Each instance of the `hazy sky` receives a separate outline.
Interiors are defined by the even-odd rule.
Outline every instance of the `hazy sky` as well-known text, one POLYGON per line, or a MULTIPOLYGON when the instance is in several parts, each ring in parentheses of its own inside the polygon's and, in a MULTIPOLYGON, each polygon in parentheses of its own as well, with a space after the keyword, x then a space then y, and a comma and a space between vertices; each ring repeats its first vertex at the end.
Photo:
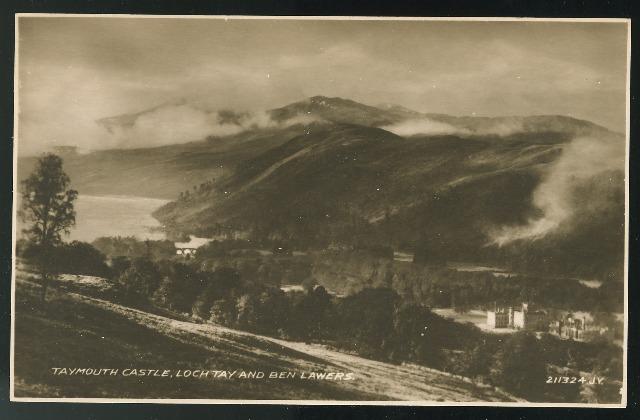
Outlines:
POLYGON ((185 100, 200 107, 258 110, 280 106, 312 95, 339 96, 370 104, 396 103, 421 111, 466 115, 505 115, 562 114, 587 119, 623 133, 625 120, 626 59, 627 23, 373 21, 239 20, 154 18, 22 17, 19 21, 19 47, 20 153, 33 153, 51 145, 78 144, 85 148, 116 147, 94 121, 107 116, 139 111, 168 101, 185 100))

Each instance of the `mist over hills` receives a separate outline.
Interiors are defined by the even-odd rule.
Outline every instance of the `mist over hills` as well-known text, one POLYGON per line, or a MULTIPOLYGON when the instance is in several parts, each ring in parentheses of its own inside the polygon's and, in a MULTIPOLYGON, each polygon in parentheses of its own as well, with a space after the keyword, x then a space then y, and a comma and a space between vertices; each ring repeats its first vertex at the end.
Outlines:
POLYGON ((294 125, 318 122, 330 122, 336 124, 353 124, 371 127, 380 127, 403 136, 437 134, 453 134, 465 136, 484 136, 489 135, 506 136, 519 133, 539 133, 543 132, 562 133, 573 136, 584 134, 607 133, 606 129, 587 121, 557 115, 493 117, 460 116, 432 113, 421 113, 396 104, 386 104, 376 107, 337 97, 315 96, 279 108, 258 112, 236 111, 228 109, 210 109, 203 105, 189 102, 183 99, 167 102, 145 110, 100 119, 95 122, 112 136, 120 140, 121 147, 128 148, 151 147, 160 143, 174 144, 190 142, 209 136, 222 137, 251 130, 288 127, 294 125))
MULTIPOLYGON (((498 264, 525 271, 547 272, 556 275, 619 281, 622 277, 624 246, 624 137, 590 122, 562 116, 496 117, 462 117, 422 113, 394 105, 370 106, 346 99, 317 96, 258 114, 199 110, 186 103, 170 104, 141 113, 122 115, 101 120, 101 124, 113 133, 140 134, 140 121, 152 126, 153 118, 164 118, 159 127, 171 127, 173 117, 205 112, 205 123, 192 133, 194 141, 148 148, 129 148, 65 156, 65 167, 80 194, 126 194, 175 199, 154 214, 170 232, 206 236, 232 231, 250 238, 280 240, 295 248, 352 247, 364 244, 389 246, 415 253, 417 262, 463 261, 498 264), (188 197, 176 198, 188 189, 188 197)), ((29 172, 29 158, 20 162, 20 178, 29 172)))

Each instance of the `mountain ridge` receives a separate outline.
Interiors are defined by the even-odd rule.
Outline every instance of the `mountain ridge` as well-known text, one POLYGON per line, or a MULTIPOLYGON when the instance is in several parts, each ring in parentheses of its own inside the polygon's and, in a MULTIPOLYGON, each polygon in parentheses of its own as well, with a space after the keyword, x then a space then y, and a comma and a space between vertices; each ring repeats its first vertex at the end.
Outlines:
MULTIPOLYGON (((122 194, 174 199, 154 213, 171 234, 213 236, 225 232, 246 237, 280 240, 299 248, 377 244, 415 252, 417 261, 436 262, 449 259, 541 265, 567 275, 620 279, 624 232, 606 226, 624 226, 624 154, 624 137, 590 122, 562 116, 496 117, 458 117, 439 114, 420 114, 392 106, 387 110, 345 99, 317 96, 266 112, 272 122, 247 128, 232 135, 213 136, 197 141, 144 149, 115 149, 65 157, 65 167, 80 194, 122 194), (548 233, 528 235, 525 230, 536 228, 536 222, 565 212, 569 216, 548 233), (497 246, 496 233, 513 231, 515 241, 507 246, 497 246), (600 248, 606 250, 600 258, 594 258, 600 248)), ((36 159, 21 158, 18 177, 24 179, 36 159)))
MULTIPOLYGON (((349 246, 367 243, 414 251, 418 261, 433 262, 455 259, 507 263, 515 249, 526 243, 529 255, 537 255, 533 243, 544 244, 539 259, 549 258, 555 248, 561 249, 572 274, 620 278, 617 240, 623 243, 619 232, 607 239, 610 249, 602 267, 575 265, 595 251, 573 243, 574 236, 589 224, 588 219, 576 217, 565 222, 557 234, 551 231, 542 242, 535 236, 504 247, 493 244, 492 233, 504 226, 524 226, 544 216, 533 201, 541 185, 546 182, 577 137, 606 135, 605 143, 622 141, 616 134, 594 124, 568 117, 542 116, 516 118, 459 120, 476 131, 400 136, 377 125, 390 123, 394 117, 379 118, 375 109, 373 117, 359 115, 360 122, 366 119, 371 125, 341 123, 321 124, 239 165, 233 173, 218 184, 221 194, 215 189, 193 196, 186 202, 175 201, 154 213, 163 223, 178 230, 213 236, 223 231, 234 231, 248 237, 283 241, 294 247, 326 247, 336 243, 349 246), (485 129, 487 122, 517 121, 516 129, 498 132, 485 129)), ((335 105, 327 107, 325 97, 314 97, 300 107, 299 102, 286 109, 288 113, 329 108, 322 116, 333 116, 335 105)), ((613 208, 607 206, 607 220, 613 223, 624 215, 617 198, 613 208)), ((547 269, 564 274, 562 264, 553 263, 547 269)), ((605 190, 618 191, 624 185, 618 180, 605 190)), ((358 111, 367 112, 370 107, 355 105, 358 111)), ((618 179, 621 168, 609 179, 618 179)), ((354 103, 338 101, 349 106, 354 103)))

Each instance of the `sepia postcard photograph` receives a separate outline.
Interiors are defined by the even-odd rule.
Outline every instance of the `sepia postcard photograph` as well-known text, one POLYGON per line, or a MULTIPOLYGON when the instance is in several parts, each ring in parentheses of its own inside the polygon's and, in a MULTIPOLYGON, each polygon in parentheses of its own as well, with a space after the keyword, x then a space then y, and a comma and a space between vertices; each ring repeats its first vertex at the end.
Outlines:
POLYGON ((10 393, 12 401, 189 403, 194 404, 427 405, 625 407, 627 402, 627 284, 630 19, 416 18, 16 14, 15 42, 13 250, 10 393))

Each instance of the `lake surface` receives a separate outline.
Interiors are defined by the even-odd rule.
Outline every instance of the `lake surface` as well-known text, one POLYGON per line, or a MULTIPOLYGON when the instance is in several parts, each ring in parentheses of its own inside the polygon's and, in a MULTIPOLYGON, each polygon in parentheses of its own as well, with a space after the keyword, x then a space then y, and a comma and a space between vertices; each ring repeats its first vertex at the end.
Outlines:
POLYGON ((76 225, 71 230, 71 234, 63 239, 90 242, 99 237, 108 236, 134 236, 141 240, 148 239, 156 240, 165 238, 164 233, 160 230, 161 224, 150 214, 155 210, 168 202, 167 200, 127 196, 101 196, 79 195, 75 203, 76 217, 76 225))

